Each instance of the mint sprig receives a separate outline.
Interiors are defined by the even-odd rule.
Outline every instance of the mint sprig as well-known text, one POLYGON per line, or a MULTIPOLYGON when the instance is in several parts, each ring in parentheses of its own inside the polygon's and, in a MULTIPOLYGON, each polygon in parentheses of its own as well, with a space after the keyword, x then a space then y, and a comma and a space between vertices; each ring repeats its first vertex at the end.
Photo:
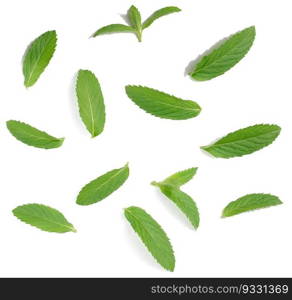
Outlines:
POLYGON ((153 22, 162 17, 174 13, 182 11, 180 8, 172 6, 163 8, 156 11, 142 23, 141 16, 140 12, 139 12, 138 8, 133 5, 129 8, 127 14, 129 25, 119 24, 113 24, 105 26, 97 30, 91 37, 94 37, 105 34, 118 33, 134 33, 139 41, 140 43, 142 39, 143 30, 149 27, 153 22))

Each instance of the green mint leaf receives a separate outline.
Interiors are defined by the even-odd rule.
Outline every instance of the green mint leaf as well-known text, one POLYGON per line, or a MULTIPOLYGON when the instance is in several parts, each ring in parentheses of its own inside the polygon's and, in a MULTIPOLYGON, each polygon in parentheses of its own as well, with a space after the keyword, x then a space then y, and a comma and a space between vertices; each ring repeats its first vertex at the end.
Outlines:
POLYGON ((152 182, 152 185, 157 186, 166 197, 170 199, 173 203, 177 205, 177 206, 190 221, 194 228, 197 229, 199 225, 200 219, 199 212, 195 202, 189 195, 180 190, 180 187, 191 180, 197 172, 197 168, 191 168, 186 170, 178 172, 168 177, 161 182, 152 182))
POLYGON ((278 125, 260 124, 252 126, 238 130, 234 132, 230 133, 216 142, 211 145, 200 147, 215 157, 224 158, 229 158, 241 156, 245 155, 250 154, 263 148, 269 145, 279 136, 281 129, 278 125))
POLYGON ((105 122, 105 108, 103 96, 99 82, 95 76, 91 71, 85 70, 79 70, 77 79, 76 88, 76 92, 78 101, 79 109, 80 116, 87 129, 91 134, 92 137, 96 137, 103 131, 105 122))
POLYGON ((131 27, 126 25, 120 24, 110 24, 112 25, 105 26, 97 30, 92 36, 93 37, 94 37, 105 34, 118 33, 125 33, 129 32, 133 33, 136 31, 131 27))
POLYGON ((63 144, 64 138, 56 138, 47 134, 47 133, 39 130, 29 125, 19 121, 11 120, 6 122, 7 127, 11 134, 18 140, 30 146, 47 149, 57 148, 61 146, 63 144))
POLYGON ((123 183, 127 180, 129 175, 129 169, 127 163, 124 167, 110 171, 94 180, 89 183, 82 188, 77 198, 76 203, 80 205, 88 205, 93 204, 102 200, 111 194, 123 185, 123 183))
POLYGON ((195 117, 199 114, 201 110, 200 106, 196 103, 192 101, 188 100, 184 100, 148 87, 136 86, 126 86, 126 92, 129 98, 138 106, 142 109, 151 114, 157 117, 168 119, 179 120, 183 120, 195 117))
POLYGON ((161 266, 167 270, 173 271, 175 266, 175 259, 173 249, 168 237, 164 231, 158 223, 144 210, 138 207, 132 206, 125 209, 124 213, 126 218, 129 222, 134 230, 138 235, 144 244, 152 255, 161 266))
POLYGON ((180 171, 168 177, 164 180, 161 182, 155 182, 151 183, 154 185, 158 185, 159 186, 161 184, 166 185, 170 185, 174 187, 179 188, 183 185, 190 181, 194 176, 196 173, 198 168, 192 168, 181 171, 180 171))
POLYGON ((173 13, 180 12, 181 10, 181 9, 177 7, 172 6, 170 7, 165 7, 156 11, 148 18, 143 22, 142 28, 145 29, 149 27, 154 21, 162 17, 173 13))
POLYGON ((200 219, 199 212, 196 204, 194 200, 188 195, 184 192, 177 188, 170 185, 168 185, 160 184, 159 187, 162 193, 176 205, 189 220, 195 229, 199 228, 200 219))
POLYGON ((279 198, 273 195, 267 194, 248 194, 234 201, 229 203, 224 209, 222 215, 222 217, 228 217, 236 215, 245 212, 259 209, 282 204, 282 203, 279 198))
POLYGON ((202 57, 196 65, 194 69, 190 74, 191 77, 199 81, 209 80, 223 74, 230 69, 240 61, 247 53, 251 47, 254 41, 256 33, 254 25, 241 31, 233 35, 226 40, 219 46, 208 54, 202 57))
POLYGON ((56 46, 57 42, 57 36, 56 31, 48 31, 40 36, 31 43, 27 49, 24 56, 23 63, 24 85, 27 87, 34 85, 49 63, 55 51, 56 46))
POLYGON ((51 232, 59 233, 72 232, 77 232, 73 225, 68 222, 62 213, 55 209, 41 204, 27 204, 20 206, 16 207, 13 211, 14 216, 20 220, 28 224, 36 227, 44 231, 51 232))
POLYGON ((140 43, 142 40, 142 26, 141 15, 139 11, 136 7, 132 5, 129 9, 127 15, 130 23, 132 27, 135 31, 136 34, 139 41, 140 43))

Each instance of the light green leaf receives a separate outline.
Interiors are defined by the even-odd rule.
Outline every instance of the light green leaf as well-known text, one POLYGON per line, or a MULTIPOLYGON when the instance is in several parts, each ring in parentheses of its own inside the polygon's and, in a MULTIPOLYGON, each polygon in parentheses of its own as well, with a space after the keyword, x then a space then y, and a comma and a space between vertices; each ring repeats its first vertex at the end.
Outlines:
POLYGON ((186 170, 178 172, 170 176, 161 182, 152 182, 152 185, 157 186, 165 196, 171 200, 185 215, 190 221, 196 230, 199 225, 200 219, 199 212, 195 202, 189 195, 180 190, 180 187, 191 180, 196 173, 198 168, 191 168, 186 170))
POLYGON ((222 217, 228 217, 236 215, 245 212, 259 209, 282 204, 282 203, 278 197, 273 195, 267 194, 248 194, 234 201, 229 203, 224 209, 222 215, 222 217))
POLYGON ((183 100, 174 96, 146 87, 138 86, 126 86, 126 92, 129 98, 138 106, 142 109, 151 114, 158 117, 168 119, 179 120, 183 120, 195 117, 200 113, 201 109, 199 105, 193 101, 187 100, 183 100))
POLYGON ((63 233, 72 231, 73 232, 77 232, 73 225, 68 222, 62 213, 55 209, 41 204, 27 204, 20 206, 16 207, 13 211, 14 216, 20 220, 28 224, 36 227, 42 230, 49 232, 63 233))
POLYGON ((175 204, 176 204, 178 208, 182 211, 189 220, 195 229, 199 228, 200 219, 199 212, 196 204, 192 198, 184 192, 177 188, 170 185, 168 185, 160 184, 159 186, 162 193, 175 204))
POLYGON ((154 21, 160 18, 169 14, 170 14, 182 11, 181 10, 181 9, 177 7, 172 6, 170 7, 165 7, 156 11, 148 18, 144 21, 142 26, 143 28, 144 29, 148 28, 154 21))
POLYGON ((23 61, 23 72, 25 80, 23 84, 27 87, 34 85, 49 63, 55 51, 56 46, 57 42, 57 36, 56 31, 48 31, 43 34, 36 39, 30 44, 25 53, 23 61))
POLYGON ((126 33, 128 32, 133 33, 136 31, 131 27, 126 25, 120 24, 110 24, 112 25, 105 26, 96 31, 92 36, 93 37, 94 37, 105 34, 118 33, 126 33))
POLYGON ((123 183, 127 180, 129 175, 129 169, 127 163, 125 166, 119 169, 115 169, 103 175, 92 181, 83 187, 78 196, 76 203, 80 205, 88 205, 93 204, 102 200, 111 194, 123 185, 123 183))
POLYGON ((6 122, 7 127, 11 134, 18 140, 30 146, 47 149, 57 148, 61 146, 63 144, 64 138, 56 138, 47 134, 47 133, 39 130, 29 125, 19 121, 11 120, 6 122))
POLYGON ((159 185, 161 184, 166 185, 170 185, 174 187, 179 188, 183 185, 190 181, 194 176, 196 173, 198 168, 191 168, 181 171, 180 171, 168 177, 164 180, 161 182, 154 182, 151 184, 155 185, 159 185))
POLYGON ((191 77, 199 81, 209 80, 223 74, 239 62, 247 53, 251 47, 254 41, 256 33, 254 25, 241 31, 233 35, 226 40, 208 54, 204 56, 199 60, 194 69, 190 74, 191 77))
POLYGON ((132 27, 135 31, 136 34, 139 41, 140 43, 142 40, 142 26, 141 15, 139 11, 136 7, 132 5, 129 9, 127 15, 130 23, 132 27))
POLYGON ((80 116, 87 129, 91 134, 92 137, 96 137, 98 135, 103 131, 105 122, 105 108, 103 96, 99 82, 95 76, 91 71, 85 70, 79 70, 77 80, 76 88, 76 92, 78 100, 79 110, 80 116))
POLYGON ((238 130, 227 135, 216 142, 208 146, 200 147, 215 157, 225 158, 229 158, 241 156, 249 154, 259 150, 269 145, 279 136, 281 129, 278 125, 260 124, 252 126, 238 130))
POLYGON ((124 213, 126 218, 129 222, 134 230, 138 235, 144 244, 152 255, 162 267, 169 271, 173 271, 175 266, 175 259, 173 249, 169 239, 164 231, 158 223, 144 210, 138 207, 132 206, 125 209, 124 213))

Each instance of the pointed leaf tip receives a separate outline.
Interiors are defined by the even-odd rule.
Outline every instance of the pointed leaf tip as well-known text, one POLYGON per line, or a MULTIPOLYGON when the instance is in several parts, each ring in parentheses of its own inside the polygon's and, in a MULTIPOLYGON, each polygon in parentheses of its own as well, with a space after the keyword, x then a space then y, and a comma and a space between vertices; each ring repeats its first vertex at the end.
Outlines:
POLYGON ((68 222, 62 213, 55 209, 45 205, 41 204, 37 204, 28 204, 22 205, 17 207, 12 211, 15 217, 16 217, 23 222, 30 225, 47 232, 63 233, 70 232, 76 232, 76 230, 72 224, 68 222))
POLYGON ((110 195, 115 191, 120 188, 129 177, 129 169, 127 163, 125 166, 119 169, 115 169, 104 174, 93 180, 83 187, 79 193, 77 198, 76 203, 80 205, 90 205, 98 202, 104 199, 110 195))
POLYGON ((104 129, 106 116, 105 112, 105 108, 103 94, 98 80, 95 76, 94 73, 88 70, 79 70, 77 77, 76 84, 76 93, 77 97, 80 116, 85 126, 93 138, 97 136, 102 133, 104 129))

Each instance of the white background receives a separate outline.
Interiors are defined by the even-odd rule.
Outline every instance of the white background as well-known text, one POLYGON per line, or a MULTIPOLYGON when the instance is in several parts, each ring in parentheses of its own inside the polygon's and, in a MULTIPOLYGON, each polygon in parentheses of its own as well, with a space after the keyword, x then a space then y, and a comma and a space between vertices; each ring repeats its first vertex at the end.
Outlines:
POLYGON ((92 276, 99 277, 190 276, 194 277, 231 276, 291 276, 291 227, 292 223, 291 154, 292 139, 291 128, 291 70, 292 36, 291 1, 249 0, 167 0, 124 0, 18 1, 0 1, 1 48, 0 67, 1 104, 0 111, 0 172, 1 176, 0 197, 0 276, 92 276), (254 45, 246 57, 226 74, 208 82, 196 82, 184 75, 187 65, 220 39, 251 25, 256 25, 257 35, 254 45), (243 157, 226 160, 210 158, 198 148, 230 132, 257 123, 276 123, 284 129, 274 144, 256 153, 243 157), (139 84, 156 88, 182 98, 196 100, 204 109, 199 117, 184 121, 175 121, 156 118, 139 109, 126 96, 123 87, 128 84, 139 84), (123 209, 132 205, 143 207, 161 224, 171 239, 177 259, 175 272, 171 273, 163 270, 148 253, 123 216, 123 209), (79 118, 74 90, 76 72, 80 69, 91 69, 99 79, 104 93, 107 115, 105 131, 92 140, 79 118), (201 216, 201 225, 196 232, 183 215, 149 183, 153 180, 160 180, 173 173, 193 166, 199 168, 197 176, 183 188, 196 200, 201 216), (51 63, 34 86, 28 89, 24 87, 21 66, 22 55, 30 42, 45 31, 56 29, 58 34, 58 46, 51 63), (158 21, 145 31, 143 43, 139 43, 132 34, 118 34, 89 39, 90 35, 101 26, 113 23, 123 23, 122 16, 131 4, 138 6, 144 19, 155 10, 164 6, 175 5, 181 7, 183 12, 168 16, 158 21), (33 202, 45 204, 60 210, 77 229, 77 233, 58 234, 42 232, 17 220, 10 211, 17 206, 33 202), (86 207, 76 206, 75 201, 80 188, 91 180, 112 169, 121 167, 129 160, 131 174, 126 184, 102 202, 86 207), (10 119, 21 120, 58 137, 67 137, 62 148, 50 150, 33 148, 19 142, 7 131, 5 122, 10 119), (274 193, 283 201, 283 205, 240 215, 225 219, 220 218, 222 209, 230 202, 246 193, 274 193))

